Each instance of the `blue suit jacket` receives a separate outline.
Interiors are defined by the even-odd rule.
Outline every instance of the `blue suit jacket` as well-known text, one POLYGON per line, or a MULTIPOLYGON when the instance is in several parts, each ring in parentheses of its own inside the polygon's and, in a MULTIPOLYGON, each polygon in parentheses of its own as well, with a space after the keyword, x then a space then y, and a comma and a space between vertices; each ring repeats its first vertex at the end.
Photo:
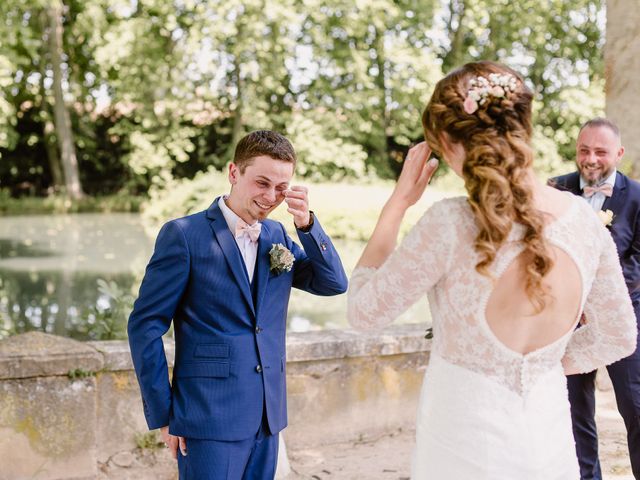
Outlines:
POLYGON ((309 233, 297 231, 304 250, 289 238, 282 224, 271 220, 263 220, 252 289, 239 249, 216 200, 208 210, 168 222, 161 229, 128 324, 129 341, 134 365, 141 389, 145 416, 150 430, 168 425, 172 434, 186 437, 230 441, 246 439, 255 435, 261 423, 264 404, 270 432, 275 433, 286 427, 285 340, 287 308, 292 286, 319 295, 333 295, 346 292, 347 279, 337 252, 316 218, 309 233), (282 243, 295 255, 292 271, 279 274, 270 271, 269 251, 274 243, 282 243), (171 386, 161 337, 174 321, 176 356, 171 386))
MULTIPOLYGON (((608 227, 615 243, 625 279, 636 314, 636 318, 640 320, 640 183, 633 180, 618 171, 616 177, 612 196, 605 199, 602 210, 611 210, 614 215, 613 221, 608 227)), ((550 184, 561 190, 565 190, 580 196, 584 193, 580 187, 580 179, 578 171, 550 179, 550 184)))

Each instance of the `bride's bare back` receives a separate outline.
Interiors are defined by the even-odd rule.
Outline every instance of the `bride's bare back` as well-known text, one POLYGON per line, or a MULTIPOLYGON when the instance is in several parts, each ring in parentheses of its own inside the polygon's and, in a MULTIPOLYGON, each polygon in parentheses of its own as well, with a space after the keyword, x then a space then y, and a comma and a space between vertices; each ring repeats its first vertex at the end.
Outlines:
MULTIPOLYGON (((580 313, 583 286, 580 272, 573 258, 563 249, 551 243, 549 247, 553 263, 550 272, 543 278, 543 285, 547 294, 543 310, 538 312, 529 299, 525 290, 527 278, 526 270, 527 264, 530 260, 525 254, 518 255, 509 265, 504 273, 496 280, 485 311, 486 322, 497 339, 510 349, 521 354, 526 354, 556 342, 574 328, 580 313)), ((549 224, 553 223, 569 213, 572 207, 572 199, 551 187, 545 187, 544 196, 540 197, 540 210, 544 212, 549 224)))

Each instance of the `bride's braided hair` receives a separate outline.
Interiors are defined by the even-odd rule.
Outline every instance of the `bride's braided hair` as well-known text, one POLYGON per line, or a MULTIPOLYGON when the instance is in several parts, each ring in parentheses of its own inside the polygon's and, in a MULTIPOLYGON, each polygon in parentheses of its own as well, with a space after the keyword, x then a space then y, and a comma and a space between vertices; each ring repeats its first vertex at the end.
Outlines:
POLYGON ((542 280, 553 264, 543 235, 544 217, 533 205, 533 195, 527 179, 527 170, 532 164, 533 155, 530 143, 532 131, 531 114, 532 93, 515 71, 496 63, 484 61, 466 64, 439 81, 422 117, 426 140, 436 154, 442 155, 443 150, 441 140, 445 131, 453 143, 460 143, 467 154, 463 164, 463 175, 470 205, 474 213, 479 229, 474 245, 481 258, 475 270, 490 277, 489 267, 508 236, 515 221, 525 227, 523 266, 526 272, 526 292, 537 312, 544 308, 546 293, 542 280), (515 76, 515 89, 502 96, 487 95, 481 105, 465 109, 463 104, 469 93, 473 80, 482 77, 488 78, 492 74, 515 76))

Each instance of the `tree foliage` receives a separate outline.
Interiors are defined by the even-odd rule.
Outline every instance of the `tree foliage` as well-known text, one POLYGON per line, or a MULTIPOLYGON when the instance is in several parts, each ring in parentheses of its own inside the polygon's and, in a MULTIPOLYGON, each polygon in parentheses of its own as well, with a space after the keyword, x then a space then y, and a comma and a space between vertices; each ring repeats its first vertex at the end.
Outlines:
MULTIPOLYGON (((190 179, 208 169, 221 170, 232 155, 236 141, 248 131, 260 128, 278 129, 290 136, 300 155, 299 174, 308 178, 335 180, 372 175, 389 178, 398 173, 402 157, 411 143, 421 139, 420 114, 437 80, 449 70, 469 60, 496 59, 521 71, 537 94, 536 135, 541 159, 551 165, 573 157, 573 143, 580 123, 604 109, 602 44, 605 12, 601 0, 524 0, 517 2, 502 0, 209 0, 63 0, 59 16, 63 30, 61 49, 64 103, 70 118, 82 187, 90 195, 122 191, 134 194, 171 187, 177 179, 190 179)), ((46 14, 50 2, 43 0, 8 0, 0 3, 0 184, 14 195, 47 193, 60 184, 60 152, 55 113, 56 101, 46 14)))

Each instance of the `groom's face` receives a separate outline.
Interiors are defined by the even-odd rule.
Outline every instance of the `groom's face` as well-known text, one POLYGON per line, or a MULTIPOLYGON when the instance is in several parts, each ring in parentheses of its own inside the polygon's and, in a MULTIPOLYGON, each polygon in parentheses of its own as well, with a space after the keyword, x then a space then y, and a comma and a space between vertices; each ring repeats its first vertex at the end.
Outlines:
POLYGON ((294 164, 286 161, 277 160, 267 156, 260 156, 252 159, 242 173, 239 167, 232 162, 229 167, 229 180, 232 186, 227 202, 230 208, 247 223, 251 224, 267 217, 284 199, 284 191, 288 189, 294 170, 294 164))

